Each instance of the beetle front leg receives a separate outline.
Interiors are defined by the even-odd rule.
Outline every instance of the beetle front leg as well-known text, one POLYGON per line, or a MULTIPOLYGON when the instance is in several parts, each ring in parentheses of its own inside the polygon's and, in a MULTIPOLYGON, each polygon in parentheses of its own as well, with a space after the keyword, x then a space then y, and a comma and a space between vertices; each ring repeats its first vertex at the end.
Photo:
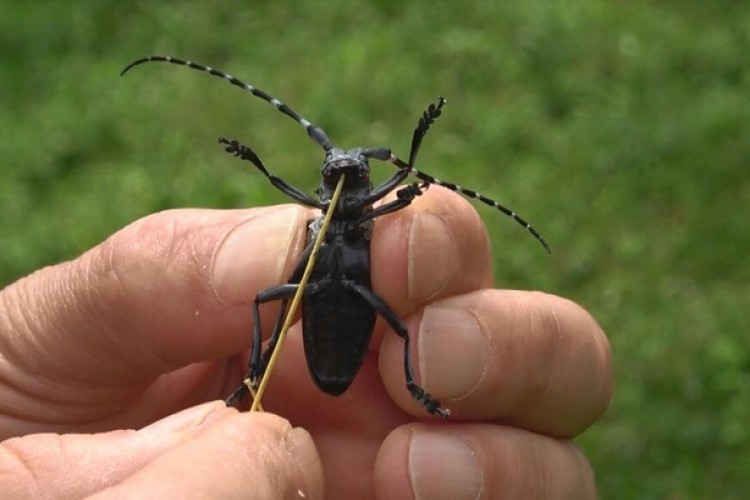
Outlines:
POLYGON ((255 152, 249 147, 234 140, 230 140, 223 137, 219 137, 218 142, 225 146, 225 151, 243 160, 249 161, 268 178, 272 185, 297 202, 303 205, 315 208, 321 209, 325 208, 321 202, 311 197, 296 187, 291 185, 279 177, 270 173, 255 152))
POLYGON ((435 399, 415 382, 409 346, 409 339, 408 330, 404 324, 386 303, 370 289, 355 282, 350 280, 342 280, 344 287, 358 294, 373 307, 380 316, 384 318, 389 325, 400 337, 404 339, 404 368, 407 388, 414 399, 425 407, 430 414, 437 414, 444 419, 448 418, 450 414, 450 410, 441 408, 440 402, 435 399))
POLYGON ((421 196, 429 187, 429 182, 424 182, 420 184, 414 183, 399 189, 396 193, 397 199, 380 206, 365 214, 356 222, 359 224, 377 217, 398 211, 406 207, 412 203, 417 196, 421 196))

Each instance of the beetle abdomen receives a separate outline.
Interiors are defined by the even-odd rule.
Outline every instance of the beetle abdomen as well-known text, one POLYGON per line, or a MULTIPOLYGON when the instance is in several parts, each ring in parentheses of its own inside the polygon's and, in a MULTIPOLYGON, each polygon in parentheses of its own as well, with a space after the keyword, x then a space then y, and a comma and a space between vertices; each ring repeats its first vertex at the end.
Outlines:
POLYGON ((303 337, 306 356, 310 373, 315 383, 323 392, 336 396, 345 392, 358 372, 368 349, 377 313, 367 302, 354 292, 344 289, 340 283, 334 282, 325 291, 305 299, 303 306, 303 337))

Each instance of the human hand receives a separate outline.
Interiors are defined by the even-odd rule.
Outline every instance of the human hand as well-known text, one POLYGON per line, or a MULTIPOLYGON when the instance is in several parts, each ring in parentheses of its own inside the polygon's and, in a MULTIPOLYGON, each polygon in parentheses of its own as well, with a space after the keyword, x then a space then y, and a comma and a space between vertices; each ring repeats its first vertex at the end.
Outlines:
MULTIPOLYGON (((609 348, 605 337, 590 317, 573 303, 543 294, 491 290, 490 256, 484 227, 469 204, 443 189, 432 189, 408 208, 378 220, 371 244, 373 289, 405 319, 411 333, 418 381, 454 413, 449 423, 438 422, 410 399, 403 382, 402 341, 378 322, 370 351, 355 382, 346 394, 335 399, 318 392, 308 376, 300 341, 293 328, 264 399, 264 407, 312 433, 323 466, 327 498, 407 497, 460 498, 481 487, 484 497, 594 498, 594 482, 587 462, 567 440, 581 432, 604 411, 610 395, 609 348), (481 327, 478 336, 462 325, 467 317, 481 327)), ((237 352, 248 347, 252 323, 248 302, 262 289, 285 280, 301 253, 308 213, 299 207, 229 211, 185 210, 164 212, 136 222, 77 260, 40 271, 0 292, 0 349, 5 361, 0 369, 0 434, 4 438, 38 432, 83 433, 141 427, 188 406, 230 394, 245 371, 237 352)), ((147 487, 146 491, 212 491, 212 495, 268 497, 253 474, 287 484, 277 497, 302 491, 309 498, 321 498, 320 464, 303 431, 292 431, 272 415, 240 415, 215 403, 195 410, 187 432, 158 431, 164 423, 140 431, 86 436, 29 436, 5 442, 3 450, 23 459, 17 463, 0 459, 0 489, 10 484, 55 496, 78 496, 106 489, 147 487), (295 454, 282 446, 290 432, 298 438, 295 454)), ((274 307, 262 313, 268 326, 274 307)))

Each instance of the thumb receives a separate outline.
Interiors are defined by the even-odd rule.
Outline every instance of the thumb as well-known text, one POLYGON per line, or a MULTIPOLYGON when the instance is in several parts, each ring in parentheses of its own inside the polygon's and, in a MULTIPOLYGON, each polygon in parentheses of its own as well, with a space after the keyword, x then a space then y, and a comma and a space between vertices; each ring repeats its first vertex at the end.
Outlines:
POLYGON ((188 209, 161 212, 135 222, 75 260, 40 270, 0 291, 0 351, 4 363, 0 368, 0 414, 15 417, 0 419, 0 439, 42 431, 64 432, 77 426, 79 430, 95 431, 144 425, 187 405, 224 396, 239 376, 226 360, 246 348, 251 338, 251 302, 259 290, 278 283, 286 277, 304 243, 304 210, 294 205, 227 211, 188 209))
POLYGON ((322 467, 311 437, 303 429, 293 429, 288 422, 272 414, 239 413, 220 402, 212 402, 189 409, 159 421, 139 431, 123 431, 86 435, 37 434, 0 442, 0 490, 10 498, 77 498, 99 493, 130 498, 154 497, 159 498, 298 498, 301 491, 307 498, 322 498, 322 467))

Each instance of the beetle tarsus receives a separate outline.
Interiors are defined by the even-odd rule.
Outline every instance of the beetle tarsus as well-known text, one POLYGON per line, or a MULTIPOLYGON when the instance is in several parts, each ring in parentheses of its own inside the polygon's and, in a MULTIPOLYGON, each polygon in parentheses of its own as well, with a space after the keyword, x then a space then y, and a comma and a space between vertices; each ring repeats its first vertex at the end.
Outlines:
POLYGON ((440 402, 432 398, 430 394, 426 392, 414 382, 408 382, 407 387, 413 398, 422 405, 423 405, 428 412, 433 415, 436 414, 446 421, 450 415, 450 410, 441 408, 440 402))
POLYGON ((238 389, 233 392, 229 397, 225 399, 225 403, 227 406, 231 406, 237 401, 241 401, 249 392, 248 387, 243 383, 238 389))

